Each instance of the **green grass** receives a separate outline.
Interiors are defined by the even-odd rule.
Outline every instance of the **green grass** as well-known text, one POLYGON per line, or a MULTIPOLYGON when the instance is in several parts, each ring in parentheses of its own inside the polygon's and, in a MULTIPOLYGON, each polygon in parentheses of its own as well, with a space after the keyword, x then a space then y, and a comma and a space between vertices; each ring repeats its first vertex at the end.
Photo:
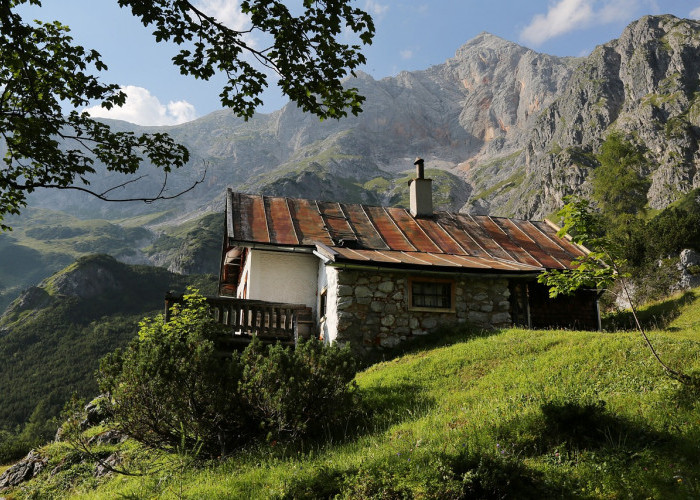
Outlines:
MULTIPOLYGON (((227 459, 184 467, 182 457, 172 456, 159 459, 173 464, 148 477, 113 476, 95 481, 89 472, 73 471, 70 482, 61 474, 28 484, 22 495, 45 498, 66 496, 69 491, 76 498, 328 498, 448 498, 466 494, 476 498, 512 497, 519 498, 695 498, 700 496, 700 408, 698 392, 664 376, 636 332, 609 333, 510 329, 486 334, 447 332, 440 347, 416 347, 403 356, 373 365, 356 377, 367 408, 362 419, 330 443, 283 448, 266 443, 227 459)), ((700 289, 661 306, 674 312, 666 330, 651 331, 652 340, 667 362, 689 373, 700 373, 700 289)), ((44 451, 60 461, 60 454, 50 446, 44 451)))
MULTIPOLYGON (((638 316, 643 327, 659 334, 672 334, 674 338, 686 338, 694 340, 700 340, 700 289, 696 289, 676 294, 665 299, 651 303, 639 308, 638 316)), ((624 311, 612 314, 604 318, 603 325, 606 330, 634 330, 634 320, 630 311, 624 311)))
POLYGON ((524 169, 520 169, 506 179, 481 192, 474 195, 471 199, 475 201, 488 198, 495 193, 501 193, 519 186, 525 179, 526 175, 524 169))
MULTIPOLYGON (((80 498, 147 497, 283 498, 331 496, 368 497, 380 492, 409 497, 437 498, 465 492, 483 496, 523 494, 525 487, 532 495, 605 498, 631 497, 692 498, 700 494, 700 442, 698 393, 664 377, 635 332, 603 333, 512 329, 480 335, 448 331, 438 343, 442 346, 414 345, 405 356, 371 366, 356 377, 369 412, 336 443, 284 449, 266 444, 223 461, 184 467, 185 458, 174 455, 159 458, 165 465, 157 474, 137 478, 117 476, 96 480, 90 467, 81 463, 45 480, 31 482, 20 496, 63 497, 69 492, 80 498)), ((645 324, 664 327, 649 333, 660 352, 672 365, 692 374, 700 372, 700 288, 642 308, 640 314, 645 324)), ((55 443, 42 450, 57 464, 76 452, 55 443)))

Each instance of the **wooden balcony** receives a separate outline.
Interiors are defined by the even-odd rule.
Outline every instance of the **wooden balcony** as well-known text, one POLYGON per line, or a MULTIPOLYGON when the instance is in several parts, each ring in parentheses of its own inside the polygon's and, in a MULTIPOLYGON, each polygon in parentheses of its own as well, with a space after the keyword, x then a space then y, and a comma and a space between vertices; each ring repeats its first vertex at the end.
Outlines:
MULTIPOLYGON (((301 304, 289 304, 225 297, 206 297, 207 302, 217 322, 230 328, 230 337, 221 340, 226 349, 226 343, 235 348, 237 344, 247 345, 254 336, 267 343, 279 342, 288 345, 295 345, 299 338, 309 338, 313 336, 314 326, 311 308, 301 304)), ((165 298, 165 320, 169 322, 172 305, 184 302, 182 295, 176 295, 168 293, 165 298)))

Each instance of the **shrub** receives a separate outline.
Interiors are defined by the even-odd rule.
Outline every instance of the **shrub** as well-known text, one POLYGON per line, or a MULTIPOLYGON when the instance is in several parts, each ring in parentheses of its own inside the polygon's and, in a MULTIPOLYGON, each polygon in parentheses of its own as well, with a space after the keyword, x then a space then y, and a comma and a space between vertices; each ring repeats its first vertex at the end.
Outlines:
POLYGON ((328 347, 318 341, 300 342, 295 350, 278 345, 264 346, 258 342, 251 343, 241 357, 243 372, 240 388, 242 396, 269 439, 295 439, 302 436, 312 436, 327 432, 342 424, 356 406, 357 393, 353 381, 356 371, 356 364, 348 348, 341 349, 336 346, 328 347))
POLYGON ((188 294, 184 307, 175 308, 170 322, 166 323, 162 316, 143 320, 140 324, 140 332, 124 352, 116 351, 101 360, 98 380, 102 390, 112 394, 114 416, 121 430, 139 441, 157 448, 177 448, 183 440, 188 447, 202 446, 206 453, 214 454, 227 442, 245 433, 248 423, 238 410, 240 403, 237 399, 237 383, 240 377, 240 364, 217 356, 214 340, 223 332, 210 316, 202 297, 188 294))
POLYGON ((115 420, 121 431, 150 446, 163 449, 175 449, 187 446, 209 456, 223 455, 231 449, 261 438, 292 440, 312 435, 337 423, 351 412, 356 392, 350 382, 355 374, 355 365, 348 348, 328 347, 314 341, 300 344, 295 350, 277 345, 265 347, 255 340, 240 354, 227 355, 216 348, 227 331, 213 320, 203 297, 192 294, 186 295, 184 305, 174 308, 170 322, 165 323, 162 316, 141 321, 139 334, 124 352, 117 351, 102 360, 98 377, 101 389, 111 394, 115 420))

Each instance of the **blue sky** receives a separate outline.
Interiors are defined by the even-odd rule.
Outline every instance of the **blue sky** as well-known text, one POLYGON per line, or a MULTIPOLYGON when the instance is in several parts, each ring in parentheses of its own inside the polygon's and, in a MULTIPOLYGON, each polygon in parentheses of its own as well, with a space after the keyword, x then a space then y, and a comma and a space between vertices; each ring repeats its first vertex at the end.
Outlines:
MULTIPOLYGON (((700 19, 700 0, 441 0, 423 1, 381 0, 355 0, 354 4, 373 13, 377 31, 373 45, 364 50, 369 61, 363 70, 376 78, 396 75, 399 71, 423 69, 451 58, 459 47, 481 32, 486 31, 541 52, 562 56, 585 56, 597 45, 617 37, 628 23, 644 15, 668 13, 681 17, 700 19)), ((169 61, 176 51, 168 44, 156 44, 150 33, 127 10, 118 8, 116 0, 42 0, 43 7, 24 7, 26 15, 44 20, 58 20, 69 26, 76 41, 86 47, 98 50, 109 67, 101 79, 126 87, 129 98, 125 107, 108 116, 146 125, 163 125, 181 123, 220 109, 218 98, 222 80, 203 82, 181 76, 169 61)), ((195 0, 199 7, 233 27, 245 27, 247 20, 238 10, 239 0, 195 0)), ((287 101, 272 89, 264 96, 265 104, 259 111, 269 112, 281 107, 287 101)))

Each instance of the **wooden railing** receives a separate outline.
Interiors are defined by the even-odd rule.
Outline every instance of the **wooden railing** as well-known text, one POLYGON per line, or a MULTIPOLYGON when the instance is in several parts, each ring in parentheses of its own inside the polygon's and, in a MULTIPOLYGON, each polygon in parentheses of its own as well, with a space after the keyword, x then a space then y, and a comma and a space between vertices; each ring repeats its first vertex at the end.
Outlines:
MULTIPOLYGON (((297 338, 309 338, 313 330, 313 325, 311 309, 304 304, 289 304, 225 297, 206 297, 207 302, 217 322, 230 328, 231 336, 228 340, 233 343, 248 343, 255 336, 264 341, 271 342, 278 341, 285 344, 296 344, 297 338)), ((165 320, 169 322, 172 305, 183 302, 182 296, 168 293, 165 298, 165 320)))

